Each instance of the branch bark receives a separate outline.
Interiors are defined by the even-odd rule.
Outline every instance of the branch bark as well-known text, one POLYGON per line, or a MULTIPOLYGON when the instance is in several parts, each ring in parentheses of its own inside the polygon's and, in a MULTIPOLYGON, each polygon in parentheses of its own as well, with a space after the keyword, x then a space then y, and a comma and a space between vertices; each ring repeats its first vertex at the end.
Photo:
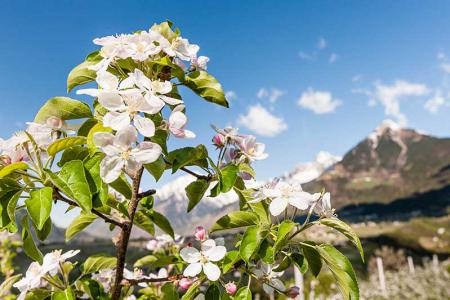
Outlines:
POLYGON ((123 226, 120 233, 118 244, 116 252, 117 262, 115 278, 113 287, 112 292, 112 300, 119 300, 121 295, 123 275, 124 272, 126 255, 134 218, 139 200, 139 189, 143 172, 143 168, 141 168, 133 179, 132 186, 132 196, 130 200, 128 208, 129 220, 123 222, 123 226))
MULTIPOLYGON (((106 222, 117 226, 122 228, 123 226, 123 224, 105 215, 93 208, 92 207, 91 212, 101 218, 106 222)), ((72 206, 80 207, 79 206, 79 205, 75 202, 71 200, 64 197, 59 191, 60 190, 55 189, 54 195, 54 199, 56 199, 66 203, 72 206)))

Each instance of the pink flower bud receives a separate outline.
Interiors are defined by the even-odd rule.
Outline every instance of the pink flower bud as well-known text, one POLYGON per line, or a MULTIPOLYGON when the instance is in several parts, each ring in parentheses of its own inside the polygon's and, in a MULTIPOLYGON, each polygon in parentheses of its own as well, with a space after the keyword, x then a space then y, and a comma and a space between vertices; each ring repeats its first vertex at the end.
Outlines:
POLYGON ((192 284, 192 280, 188 278, 182 278, 179 282, 179 286, 183 289, 187 290, 191 285, 192 284))
POLYGON ((222 148, 224 146, 225 142, 225 137, 221 134, 217 134, 213 137, 212 141, 215 146, 219 148, 222 148))
POLYGON ((206 235, 207 235, 205 227, 199 226, 197 227, 196 227, 194 235, 197 240, 202 241, 206 240, 206 235))
POLYGON ((225 286, 224 285, 225 289, 228 294, 233 295, 235 294, 237 290, 237 286, 236 285, 234 282, 228 282, 225 286))
POLYGON ((46 122, 47 126, 48 126, 55 129, 61 129, 63 127, 64 121, 61 119, 57 117, 51 116, 53 117, 49 117, 46 122))
POLYGON ((300 287, 294 286, 290 288, 289 289, 287 293, 288 297, 289 297, 293 299, 295 299, 300 293, 300 289, 298 288, 300 287))

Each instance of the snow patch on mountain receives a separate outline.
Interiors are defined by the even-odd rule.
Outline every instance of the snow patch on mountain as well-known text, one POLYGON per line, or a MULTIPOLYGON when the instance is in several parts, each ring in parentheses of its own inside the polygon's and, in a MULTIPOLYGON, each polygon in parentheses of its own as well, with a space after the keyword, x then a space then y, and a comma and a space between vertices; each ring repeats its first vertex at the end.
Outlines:
POLYGON ((316 156, 314 161, 297 165, 294 170, 286 174, 281 178, 289 182, 297 183, 302 184, 309 182, 319 177, 322 173, 328 169, 333 165, 338 162, 342 159, 342 157, 333 155, 328 152, 324 151, 320 151, 316 156))
POLYGON ((402 126, 395 122, 391 120, 387 119, 382 122, 370 135, 369 133, 368 140, 372 142, 371 143, 373 149, 377 148, 381 137, 386 134, 390 134, 393 138, 394 137, 400 133, 402 129, 402 126))

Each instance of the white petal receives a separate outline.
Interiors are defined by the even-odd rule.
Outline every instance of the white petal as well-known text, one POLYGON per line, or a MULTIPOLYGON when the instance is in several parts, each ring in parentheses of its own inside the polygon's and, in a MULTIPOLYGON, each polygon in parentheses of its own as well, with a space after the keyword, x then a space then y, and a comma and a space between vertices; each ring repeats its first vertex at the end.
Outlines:
POLYGON ((98 89, 90 88, 88 89, 81 89, 76 91, 76 94, 80 95, 85 94, 83 95, 88 95, 93 97, 97 97, 99 93, 99 91, 98 89))
POLYGON ((277 216, 281 214, 286 208, 288 204, 288 200, 285 198, 275 198, 277 199, 273 199, 269 206, 270 213, 274 216, 277 216))
POLYGON ((100 90, 99 91, 98 96, 98 100, 101 105, 107 109, 113 111, 123 110, 126 108, 124 103, 119 93, 115 92, 100 90))
POLYGON ((220 277, 221 272, 219 267, 216 265, 210 262, 206 262, 208 263, 203 264, 203 270, 205 274, 210 281, 215 281, 219 279, 220 277))
POLYGON ((127 150, 131 145, 137 141, 137 133, 136 129, 132 126, 128 125, 119 130, 116 134, 114 141, 114 145, 124 150, 127 150))
POLYGON ((312 195, 308 193, 304 192, 298 192, 291 196, 288 200, 290 205, 291 205, 301 210, 306 210, 312 200, 312 195))
POLYGON ((101 72, 97 72, 96 82, 99 84, 102 89, 109 90, 113 90, 117 89, 119 82, 117 77, 110 73, 106 71, 99 71, 101 72))
POLYGON ((193 132, 189 130, 184 130, 184 138, 195 138, 196 136, 197 135, 193 132))
POLYGON ((264 283, 263 286, 263 290, 268 294, 272 294, 274 291, 274 289, 270 286, 264 283))
POLYGON ((215 240, 211 239, 207 239, 209 240, 206 240, 201 243, 201 247, 202 251, 206 252, 207 251, 215 247, 216 247, 216 243, 215 240))
POLYGON ((155 132, 155 126, 152 120, 143 117, 137 114, 134 118, 134 124, 136 128, 142 135, 146 137, 150 137, 154 136, 155 132))
POLYGON ((110 183, 116 180, 120 175, 122 171, 123 165, 124 167, 124 162, 121 158, 116 156, 112 157, 110 156, 106 156, 102 161, 100 165, 100 175, 104 182, 106 183, 110 183))
POLYGON ((193 247, 186 247, 182 249, 181 248, 180 255, 185 262, 192 264, 197 262, 200 260, 201 256, 200 252, 195 248, 193 247))
POLYGON ((153 81, 152 84, 152 91, 161 94, 166 94, 171 92, 172 90, 172 83, 168 81, 161 82, 159 81, 153 81))
POLYGON ((93 138, 94 145, 101 148, 106 146, 108 145, 112 145, 114 140, 114 135, 108 132, 95 132, 93 138))
POLYGON ((163 101, 158 97, 149 93, 147 93, 144 97, 149 106, 149 107, 146 112, 151 114, 155 114, 157 113, 164 107, 165 103, 164 101, 163 101))
POLYGON ((185 126, 187 122, 187 118, 185 114, 179 111, 175 111, 173 112, 172 112, 169 118, 169 126, 176 129, 181 129, 185 126))
POLYGON ((157 160, 160 156, 162 152, 162 149, 158 144, 150 142, 142 142, 137 146, 139 147, 135 148, 131 151, 131 155, 138 163, 142 164, 146 164, 151 163, 157 160))
POLYGON ((215 262, 219 261, 224 258, 224 257, 226 254, 226 248, 223 246, 217 246, 212 248, 203 254, 209 259, 209 260, 215 262))
POLYGON ((198 262, 194 263, 192 263, 184 270, 183 275, 187 277, 194 277, 200 273, 202 269, 202 264, 198 262))
POLYGON ((110 127, 115 130, 119 130, 129 125, 131 120, 129 114, 125 112, 121 113, 117 112, 108 112, 103 118, 103 125, 107 127, 110 127))
POLYGON ((151 80, 147 77, 146 77, 144 73, 140 70, 136 68, 133 74, 135 81, 136 84, 139 88, 147 90, 151 90, 151 85, 152 87, 151 80))
POLYGON ((131 158, 127 160, 125 164, 125 168, 127 173, 132 176, 135 176, 139 170, 142 166, 142 164, 138 162, 133 158, 131 158))
POLYGON ((285 287, 283 283, 280 279, 274 278, 272 280, 271 278, 270 284, 278 290, 281 291, 285 291, 285 287))
POLYGON ((162 95, 158 96, 165 102, 169 104, 170 105, 177 105, 183 103, 183 101, 179 99, 174 98, 162 95))

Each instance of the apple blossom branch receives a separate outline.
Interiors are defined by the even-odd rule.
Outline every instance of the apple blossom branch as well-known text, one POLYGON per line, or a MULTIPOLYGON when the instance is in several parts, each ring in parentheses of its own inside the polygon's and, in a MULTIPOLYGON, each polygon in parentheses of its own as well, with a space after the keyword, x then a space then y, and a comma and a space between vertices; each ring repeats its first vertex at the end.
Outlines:
MULTIPOLYGON (((104 220, 109 223, 110 223, 119 227, 123 227, 124 226, 123 223, 121 223, 103 214, 96 210, 96 209, 93 208, 92 207, 91 212, 104 220)), ((66 198, 62 195, 58 189, 55 189, 54 192, 54 199, 59 200, 73 206, 79 207, 79 205, 75 202, 71 200, 66 198)))
POLYGON ((168 276, 170 277, 154 278, 148 278, 132 279, 128 279, 124 278, 121 283, 124 286, 128 286, 137 285, 141 283, 153 283, 162 282, 175 281, 180 279, 184 277, 183 276, 182 274, 177 274, 179 275, 168 276))
MULTIPOLYGON (((195 171, 190 170, 185 167, 182 167, 179 169, 197 178, 198 179, 203 179, 207 181, 209 181, 213 178, 211 174, 206 175, 202 175, 194 172, 195 171)), ((168 161, 168 160, 164 158, 164 162, 169 165, 172 165, 172 163, 168 161)))

